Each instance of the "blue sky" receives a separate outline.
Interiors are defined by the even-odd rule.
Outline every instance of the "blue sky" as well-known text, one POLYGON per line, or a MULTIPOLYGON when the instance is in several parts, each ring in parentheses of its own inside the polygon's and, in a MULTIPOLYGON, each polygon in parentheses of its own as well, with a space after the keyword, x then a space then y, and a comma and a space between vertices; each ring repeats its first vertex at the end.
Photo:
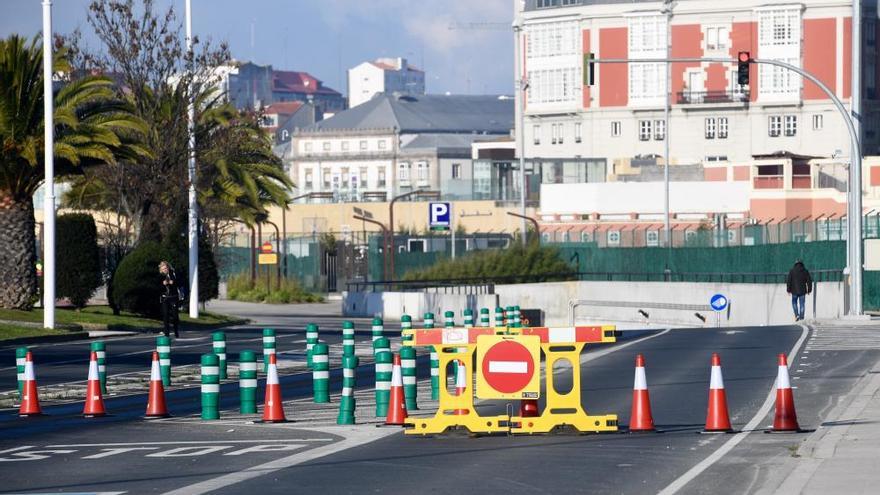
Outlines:
MULTIPOLYGON (((228 41, 234 58, 272 64, 277 69, 302 70, 311 73, 335 89, 346 93, 345 70, 363 61, 383 56, 404 56, 417 66, 426 68, 428 92, 477 93, 513 93, 513 43, 511 29, 449 29, 450 25, 480 22, 511 23, 514 0, 438 0, 434 1, 378 0, 192 0, 194 32, 201 38, 228 41)), ((41 30, 41 0, 0 0, 0 37, 15 33, 32 36, 41 30)), ((79 26, 87 42, 94 39, 87 21, 87 7, 91 0, 53 0, 54 31, 67 33, 79 26)), ((155 0, 162 9, 173 4, 182 20, 185 0, 155 0)))

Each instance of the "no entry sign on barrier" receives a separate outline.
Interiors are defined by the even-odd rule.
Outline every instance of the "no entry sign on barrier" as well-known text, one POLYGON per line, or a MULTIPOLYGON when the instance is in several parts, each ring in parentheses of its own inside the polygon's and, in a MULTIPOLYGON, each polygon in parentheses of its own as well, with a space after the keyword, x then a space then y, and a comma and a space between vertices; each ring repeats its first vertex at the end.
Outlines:
POLYGON ((540 355, 540 339, 536 336, 482 335, 478 337, 477 378, 476 397, 483 399, 533 399, 539 397, 540 389, 539 373, 537 372, 540 355))

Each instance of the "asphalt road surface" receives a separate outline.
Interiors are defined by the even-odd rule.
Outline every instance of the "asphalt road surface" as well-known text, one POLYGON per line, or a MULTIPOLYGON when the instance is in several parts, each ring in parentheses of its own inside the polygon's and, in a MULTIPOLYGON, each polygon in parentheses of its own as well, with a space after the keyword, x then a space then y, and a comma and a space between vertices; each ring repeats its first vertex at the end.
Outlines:
MULTIPOLYGON (((580 435, 564 433, 546 435, 469 437, 459 432, 437 437, 404 436, 399 430, 368 425, 335 426, 335 404, 321 410, 310 404, 311 377, 303 372, 281 377, 290 423, 266 425, 235 417, 237 386, 232 382, 221 389, 224 421, 198 421, 198 387, 169 392, 168 400, 174 419, 147 421, 141 419, 146 399, 142 394, 108 399, 109 418, 80 419, 81 402, 47 407, 48 417, 19 419, 13 410, 0 410, 0 474, 5 492, 246 493, 385 493, 441 492, 448 493, 659 493, 747 493, 753 491, 807 434, 763 435, 773 416, 766 414, 776 375, 776 354, 797 351, 791 366, 801 427, 816 428, 824 415, 877 358, 880 351, 809 346, 815 338, 801 326, 710 329, 682 329, 638 335, 614 345, 594 348, 583 355, 582 377, 583 405, 590 414, 618 413, 622 427, 629 423, 635 354, 644 354, 655 422, 664 433, 580 435), (705 422, 710 353, 720 353, 733 426, 751 433, 710 435, 698 434, 705 422)), ((246 347, 259 351, 260 328, 272 325, 279 333, 278 349, 304 338, 304 323, 318 321, 330 345, 339 345, 338 305, 276 309, 238 304, 224 309, 255 319, 254 324, 227 331, 231 355, 246 347)), ((38 378, 62 382, 84 379, 87 342, 36 347, 40 357, 38 378)), ((109 341, 111 374, 144 367, 154 342, 152 336, 109 341)), ((174 351, 175 362, 194 362, 211 346, 209 335, 185 335, 184 349, 174 351)), ((357 370, 361 393, 369 397, 373 379, 370 365, 357 370)), ((480 413, 502 413, 505 404, 493 404, 480 408, 480 413)), ((427 362, 420 357, 421 384, 426 383, 427 362)), ((340 372, 334 371, 331 389, 338 393, 340 372)), ((3 383, 15 383, 5 368, 0 373, 3 383)), ((358 320, 357 329, 369 332, 368 320, 358 320)))

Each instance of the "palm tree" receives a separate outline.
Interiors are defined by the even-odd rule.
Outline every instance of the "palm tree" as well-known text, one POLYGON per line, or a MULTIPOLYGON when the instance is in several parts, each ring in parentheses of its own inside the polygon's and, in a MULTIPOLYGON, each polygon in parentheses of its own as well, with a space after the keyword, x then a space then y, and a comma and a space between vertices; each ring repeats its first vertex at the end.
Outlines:
MULTIPOLYGON (((19 36, 13 35, 0 41, 0 281, 0 308, 30 309, 35 301, 37 282, 35 270, 36 256, 33 194, 44 181, 43 166, 43 99, 42 48, 38 37, 29 42, 19 36)), ((89 76, 65 82, 54 96, 55 143, 54 150, 56 175, 71 174, 86 166, 114 162, 121 156, 135 157, 146 153, 136 142, 144 127, 141 121, 133 116, 125 104, 114 97, 113 80, 103 77, 89 76)), ((70 74, 70 69, 64 49, 56 51, 53 63, 53 74, 70 74)))

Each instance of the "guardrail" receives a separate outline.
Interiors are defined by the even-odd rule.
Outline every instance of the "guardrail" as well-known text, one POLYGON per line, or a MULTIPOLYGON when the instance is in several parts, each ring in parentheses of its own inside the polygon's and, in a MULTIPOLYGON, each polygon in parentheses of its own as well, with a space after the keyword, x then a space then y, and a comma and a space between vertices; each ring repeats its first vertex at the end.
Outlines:
MULTIPOLYGON (((408 281, 390 281, 352 282, 345 285, 348 292, 423 292, 453 294, 493 294, 495 285, 504 284, 535 283, 561 281, 615 281, 638 282, 706 282, 729 283, 757 283, 761 284, 784 283, 788 272, 778 273, 757 272, 753 273, 695 272, 589 272, 507 276, 497 277, 480 277, 408 281)), ((842 270, 811 270, 814 282, 827 282, 842 281, 844 277, 842 270)))

